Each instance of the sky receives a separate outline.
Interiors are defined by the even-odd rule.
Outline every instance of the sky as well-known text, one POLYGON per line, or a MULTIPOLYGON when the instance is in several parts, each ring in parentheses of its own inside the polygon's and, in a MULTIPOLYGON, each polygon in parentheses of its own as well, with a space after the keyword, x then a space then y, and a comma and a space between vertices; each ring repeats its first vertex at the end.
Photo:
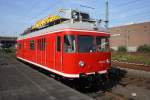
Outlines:
MULTIPOLYGON (((74 9, 78 9, 82 11, 89 12, 92 18, 99 19, 105 19, 105 0, 0 0, 0 36, 17 36, 23 32, 26 28, 31 26, 32 25, 38 20, 43 18, 51 14, 51 15, 55 15, 58 10, 62 8, 67 9, 71 8, 74 9), (87 6, 93 8, 95 9, 93 9, 82 7, 81 5, 87 6)), ((150 21, 150 5, 149 0, 108 0, 109 2, 109 27, 113 27, 130 24, 150 21)))

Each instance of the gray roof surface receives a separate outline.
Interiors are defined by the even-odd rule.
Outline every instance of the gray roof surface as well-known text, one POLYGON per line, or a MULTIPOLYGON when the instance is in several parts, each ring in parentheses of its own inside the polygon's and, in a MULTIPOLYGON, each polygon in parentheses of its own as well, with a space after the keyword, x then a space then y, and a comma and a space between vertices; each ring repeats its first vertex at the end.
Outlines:
POLYGON ((79 29, 91 31, 105 32, 107 30, 101 27, 100 26, 100 25, 97 26, 97 30, 94 30, 94 26, 95 27, 93 23, 87 22, 77 22, 71 23, 70 20, 68 21, 66 21, 60 24, 59 24, 49 27, 36 31, 25 35, 23 35, 19 37, 18 36, 18 40, 22 39, 27 38, 38 36, 43 35, 49 32, 58 31, 64 29, 79 29))

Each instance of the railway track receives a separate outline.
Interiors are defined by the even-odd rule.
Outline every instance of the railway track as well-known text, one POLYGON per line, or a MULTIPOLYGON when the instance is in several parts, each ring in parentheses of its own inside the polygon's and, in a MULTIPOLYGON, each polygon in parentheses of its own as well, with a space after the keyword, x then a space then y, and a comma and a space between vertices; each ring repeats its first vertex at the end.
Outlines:
POLYGON ((105 95, 108 96, 109 96, 115 99, 116 100, 128 100, 128 99, 124 97, 117 94, 115 94, 111 92, 107 92, 109 91, 105 92, 105 95))
POLYGON ((122 95, 114 93, 110 91, 99 91, 99 92, 88 94, 87 95, 97 100, 129 100, 127 98, 122 95))
POLYGON ((113 67, 118 66, 122 68, 128 68, 137 70, 141 70, 145 71, 150 72, 150 65, 139 64, 135 63, 122 62, 114 60, 113 59, 112 64, 113 67))
POLYGON ((106 87, 99 88, 99 89, 97 92, 93 91, 95 92, 84 93, 87 95, 97 100, 143 100, 143 97, 145 100, 149 100, 148 94, 150 93, 150 83, 149 85, 150 81, 150 78, 136 75, 134 74, 129 74, 125 71, 121 69, 116 68, 113 70, 117 70, 119 72, 116 75, 112 74, 113 75, 109 75, 109 80, 110 78, 108 85, 107 83, 106 87))

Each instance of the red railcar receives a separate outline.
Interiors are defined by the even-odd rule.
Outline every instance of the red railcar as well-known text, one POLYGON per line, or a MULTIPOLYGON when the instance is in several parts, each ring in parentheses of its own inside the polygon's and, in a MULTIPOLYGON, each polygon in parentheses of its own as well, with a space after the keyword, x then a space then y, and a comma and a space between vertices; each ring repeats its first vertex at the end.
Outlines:
POLYGON ((109 40, 110 34, 106 32, 105 31, 104 29, 98 26, 95 28, 91 22, 85 21, 79 22, 81 21, 74 22, 67 20, 62 23, 36 31, 25 34, 20 36, 17 41, 18 45, 17 46, 17 58, 47 70, 58 75, 69 78, 80 78, 81 75, 86 75, 84 76, 99 74, 106 74, 108 69, 110 66, 110 57, 111 55, 109 45, 109 40))

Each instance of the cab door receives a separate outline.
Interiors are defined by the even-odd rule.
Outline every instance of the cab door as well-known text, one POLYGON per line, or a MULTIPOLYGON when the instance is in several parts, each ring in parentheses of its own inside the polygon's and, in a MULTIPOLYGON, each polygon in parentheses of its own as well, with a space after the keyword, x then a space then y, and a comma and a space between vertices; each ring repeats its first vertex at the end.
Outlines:
POLYGON ((55 56, 55 69, 58 71, 62 71, 62 40, 60 35, 57 35, 56 38, 55 45, 56 43, 55 56))
POLYGON ((42 64, 41 61, 41 49, 40 51, 41 47, 41 39, 39 37, 37 40, 37 44, 36 57, 36 61, 38 64, 42 64))
POLYGON ((36 51, 37 55, 37 62, 42 65, 46 65, 46 41, 45 37, 40 37, 37 41, 37 53, 36 51))

